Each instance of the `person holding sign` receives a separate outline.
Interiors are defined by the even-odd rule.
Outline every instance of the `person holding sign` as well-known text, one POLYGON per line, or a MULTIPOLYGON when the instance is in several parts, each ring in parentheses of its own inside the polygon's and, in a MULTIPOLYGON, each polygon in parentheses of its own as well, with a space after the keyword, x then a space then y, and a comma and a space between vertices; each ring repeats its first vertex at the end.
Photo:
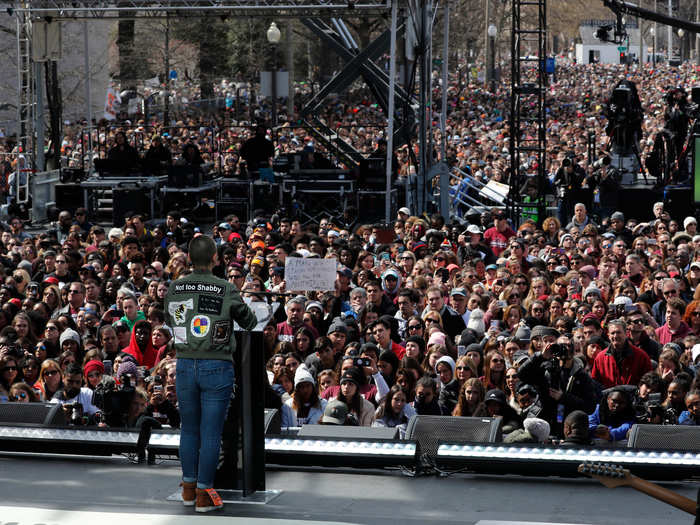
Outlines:
POLYGON ((195 506, 195 512, 208 512, 222 508, 223 504, 213 485, 219 454, 221 435, 235 379, 232 356, 235 349, 232 321, 236 321, 245 330, 252 330, 258 324, 255 314, 243 301, 235 285, 213 275, 212 270, 217 261, 217 246, 211 237, 198 235, 189 244, 189 256, 193 266, 192 273, 171 283, 165 299, 166 322, 172 328, 177 359, 176 372, 177 396, 181 417, 180 454, 182 469, 182 498, 185 506, 195 506))

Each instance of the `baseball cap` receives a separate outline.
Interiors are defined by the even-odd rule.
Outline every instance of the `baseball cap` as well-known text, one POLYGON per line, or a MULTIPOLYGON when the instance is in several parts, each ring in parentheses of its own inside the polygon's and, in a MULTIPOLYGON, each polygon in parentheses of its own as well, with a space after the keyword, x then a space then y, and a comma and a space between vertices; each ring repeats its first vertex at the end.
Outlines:
POLYGON ((482 232, 481 228, 479 228, 479 226, 472 224, 467 227, 466 232, 470 233, 471 234, 481 234, 482 232))
POLYGON ((466 292, 464 288, 458 287, 459 288, 455 288, 450 292, 450 296, 461 296, 466 297, 466 292))
POLYGON ((616 211, 611 216, 611 220, 617 220, 624 221, 624 215, 622 212, 616 211))
POLYGON ((343 425, 349 412, 349 409, 346 403, 337 399, 329 401, 325 409, 320 421, 327 424, 343 425))
POLYGON ((506 395, 502 390, 498 389, 492 389, 487 392, 484 401, 486 402, 493 401, 497 402, 502 405, 506 405, 506 395))
POLYGON ((410 210, 408 207, 401 207, 400 209, 399 207, 398 213, 401 213, 409 216, 411 215, 410 210))
POLYGON ((689 216, 684 219, 683 224, 684 229, 685 229, 691 224, 696 224, 697 226, 697 219, 696 221, 695 217, 689 216))

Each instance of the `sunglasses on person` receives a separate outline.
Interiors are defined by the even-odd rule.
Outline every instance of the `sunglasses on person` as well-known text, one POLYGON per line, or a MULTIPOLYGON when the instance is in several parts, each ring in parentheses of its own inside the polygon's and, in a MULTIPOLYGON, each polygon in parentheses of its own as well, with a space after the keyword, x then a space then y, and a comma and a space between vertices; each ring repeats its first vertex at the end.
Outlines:
POLYGON ((18 369, 18 367, 17 366, 9 365, 2 368, 3 373, 4 372, 11 371, 17 371, 18 369))
POLYGON ((26 392, 22 392, 18 394, 10 397, 10 401, 18 402, 21 398, 22 400, 27 399, 27 394, 26 392))
POLYGON ((55 376, 53 375, 59 374, 59 371, 57 370, 48 370, 44 372, 44 375, 48 377, 55 376))
POLYGON ((421 325, 416 324, 414 325, 408 325, 408 330, 417 330, 421 328, 421 325))

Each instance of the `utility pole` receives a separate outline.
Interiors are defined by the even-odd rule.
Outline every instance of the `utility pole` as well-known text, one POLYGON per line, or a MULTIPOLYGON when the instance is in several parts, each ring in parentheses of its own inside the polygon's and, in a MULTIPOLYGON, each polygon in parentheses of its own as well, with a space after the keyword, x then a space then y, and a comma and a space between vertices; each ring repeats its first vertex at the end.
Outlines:
POLYGON ((490 0, 485 0, 484 29, 484 45, 485 69, 485 73, 484 77, 485 81, 485 86, 487 89, 490 87, 493 64, 491 64, 490 41, 490 37, 488 34, 488 30, 490 18, 490 0))
POLYGON ((287 60, 288 82, 288 96, 287 109, 288 121, 292 120, 294 116, 294 85, 293 81, 294 73, 294 61, 293 54, 294 56, 293 37, 293 20, 290 18, 287 23, 286 33, 287 45, 287 60))
MULTIPOLYGON (((672 36, 673 30, 670 24, 667 28, 667 63, 669 63, 671 59, 673 50, 673 38, 672 36)), ((672 6, 673 0, 668 0, 668 17, 672 17, 673 13, 672 12, 672 6)))
POLYGON ((165 74, 166 78, 165 85, 164 110, 164 125, 166 129, 169 127, 170 120, 169 116, 170 106, 170 52, 169 48, 170 42, 170 26, 169 13, 166 13, 165 43, 165 74))
MULTIPOLYGON (((657 22, 655 21, 653 25, 653 66, 656 67, 657 60, 656 53, 658 48, 657 43, 657 39, 658 31, 657 22)), ((658 11, 657 10, 657 0, 654 0, 654 12, 658 11)))
POLYGON ((88 173, 92 173, 93 165, 92 120, 91 78, 89 52, 89 42, 88 23, 86 19, 83 22, 84 49, 85 71, 86 112, 88 138, 87 142, 88 148, 88 159, 87 163, 88 173))

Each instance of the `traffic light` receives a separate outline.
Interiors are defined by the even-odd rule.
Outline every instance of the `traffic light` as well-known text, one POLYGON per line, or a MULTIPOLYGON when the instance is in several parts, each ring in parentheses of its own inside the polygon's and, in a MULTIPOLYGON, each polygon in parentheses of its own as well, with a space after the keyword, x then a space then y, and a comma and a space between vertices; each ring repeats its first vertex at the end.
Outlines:
POLYGON ((619 63, 622 64, 626 64, 626 54, 624 51, 620 51, 619 58, 619 63))

